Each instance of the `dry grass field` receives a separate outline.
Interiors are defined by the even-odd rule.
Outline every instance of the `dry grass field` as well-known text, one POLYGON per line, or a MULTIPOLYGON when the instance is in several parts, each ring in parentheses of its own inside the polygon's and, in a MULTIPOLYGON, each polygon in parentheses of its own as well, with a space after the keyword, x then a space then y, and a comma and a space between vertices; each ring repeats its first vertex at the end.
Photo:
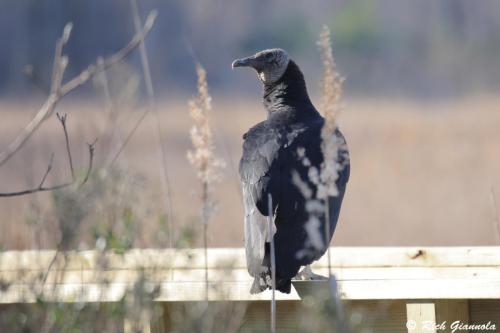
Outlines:
MULTIPOLYGON (((351 178, 333 245, 485 245, 498 243, 491 189, 495 189, 500 201, 500 98, 484 96, 437 102, 420 102, 404 100, 346 99, 340 123, 350 146, 352 167, 351 178)), ((245 130, 265 116, 259 97, 228 100, 214 95, 212 120, 218 152, 228 163, 215 195, 219 203, 218 212, 209 227, 209 245, 239 247, 243 245, 242 218, 237 169, 241 146, 241 137, 245 130)), ((139 221, 133 246, 149 247, 162 245, 154 241, 158 228, 158 220, 162 212, 159 151, 155 131, 155 118, 151 112, 120 157, 119 165, 133 181, 126 189, 133 198, 133 208, 139 221)), ((175 231, 188 224, 198 229, 199 200, 196 195, 199 185, 185 154, 190 145, 188 132, 191 125, 185 100, 174 102, 159 102, 158 108, 167 159, 172 199, 175 231)), ((0 200, 0 243, 4 249, 54 247, 59 237, 52 227, 52 193, 39 193, 35 195, 0 200)), ((62 129, 54 116, 46 122, 19 154, 0 169, 0 191, 6 192, 36 185, 44 172, 51 153, 55 153, 55 168, 47 182, 54 183, 69 179, 62 129)), ((102 105, 97 101, 88 102, 69 100, 60 105, 58 112, 68 113, 68 127, 76 166, 84 171, 87 162, 86 143, 99 136, 96 148, 96 168, 109 156, 108 141, 103 133, 109 132, 102 105)), ((0 147, 4 147, 28 121, 38 107, 35 101, 4 100, 0 102, 0 147)), ((128 132, 140 113, 123 108, 116 123, 123 136, 128 132)), ((82 234, 80 247, 89 247, 89 238, 82 234)))

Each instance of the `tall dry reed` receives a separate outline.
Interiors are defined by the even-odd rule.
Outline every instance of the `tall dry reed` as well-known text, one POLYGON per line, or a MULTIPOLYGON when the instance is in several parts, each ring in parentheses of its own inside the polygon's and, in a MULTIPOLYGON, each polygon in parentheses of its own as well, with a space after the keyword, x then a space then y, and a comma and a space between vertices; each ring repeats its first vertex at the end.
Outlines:
POLYGON ((200 64, 196 64, 196 69, 198 80, 197 86, 198 90, 198 95, 192 98, 188 103, 190 116, 194 123, 190 131, 190 135, 193 149, 187 152, 188 160, 195 169, 202 186, 201 197, 202 204, 201 219, 203 227, 203 242, 205 250, 205 267, 206 297, 208 300, 208 271, 207 250, 208 244, 207 233, 208 223, 215 210, 215 202, 211 196, 213 184, 220 179, 220 171, 225 165, 224 161, 216 156, 212 130, 211 129, 209 119, 209 113, 211 109, 211 97, 208 91, 208 86, 206 78, 206 72, 200 64))
POLYGON ((320 178, 320 184, 318 198, 325 199, 329 196, 337 196, 338 192, 336 186, 336 181, 338 177, 338 159, 339 143, 336 137, 337 123, 337 116, 341 109, 342 86, 344 79, 338 72, 334 59, 331 45, 330 32, 327 26, 324 26, 321 32, 317 43, 321 55, 323 66, 323 77, 321 83, 322 97, 321 108, 325 119, 325 123, 322 129, 322 149, 324 161, 321 167, 320 178))

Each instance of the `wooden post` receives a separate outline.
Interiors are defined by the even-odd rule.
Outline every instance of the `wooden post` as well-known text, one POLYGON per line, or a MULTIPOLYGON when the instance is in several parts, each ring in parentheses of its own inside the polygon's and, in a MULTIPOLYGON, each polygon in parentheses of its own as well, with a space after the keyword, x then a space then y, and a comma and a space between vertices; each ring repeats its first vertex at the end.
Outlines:
MULTIPOLYGON (((444 300, 427 301, 425 302, 413 301, 407 304, 407 328, 409 333, 434 333, 438 331, 445 333, 451 333, 454 327, 460 325, 469 325, 469 304, 468 300, 446 299, 444 300)), ((461 332, 469 332, 466 330, 461 330, 461 332)))
POLYGON ((434 302, 430 301, 413 301, 406 304, 407 313, 407 320, 406 325, 409 333, 436 333, 436 323, 435 306, 434 302))

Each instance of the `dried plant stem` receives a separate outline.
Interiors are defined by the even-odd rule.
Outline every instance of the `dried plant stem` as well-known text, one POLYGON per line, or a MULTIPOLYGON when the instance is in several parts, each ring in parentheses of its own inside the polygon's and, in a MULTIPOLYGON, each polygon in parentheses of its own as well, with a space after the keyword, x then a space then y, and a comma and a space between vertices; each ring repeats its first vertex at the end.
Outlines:
MULTIPOLYGON (((203 207, 202 221, 203 227, 203 236, 204 258, 205 280, 205 300, 208 301, 209 286, 208 273, 208 223, 209 217, 207 213, 208 207, 203 207)), ((202 200, 205 206, 209 201, 208 194, 209 196, 208 189, 208 184, 203 182, 202 196, 202 200)))
MULTIPOLYGON (((144 40, 142 39, 139 44, 139 50, 141 58, 141 61, 146 88, 147 93, 150 103, 153 104, 154 100, 154 90, 152 81, 151 76, 150 67, 148 58, 147 51, 144 40)), ((136 33, 140 33, 142 25, 138 7, 137 0, 130 0, 131 4, 133 18, 134 26, 136 33)))
POLYGON ((336 184, 338 177, 339 144, 336 139, 337 123, 337 115, 340 110, 340 101, 342 94, 342 85, 344 80, 337 71, 331 46, 330 36, 330 32, 326 24, 322 29, 318 43, 324 69, 324 73, 321 85, 323 98, 322 105, 325 121, 321 132, 322 142, 322 151, 324 159, 321 169, 320 177, 322 185, 324 189, 318 199, 324 199, 325 231, 326 237, 325 242, 327 255, 330 292, 331 297, 335 303, 335 312, 338 332, 345 333, 349 331, 345 319, 342 302, 339 295, 336 277, 332 274, 330 246, 330 198, 333 198, 339 194, 336 184))
POLYGON ((58 258, 60 253, 59 247, 57 247, 55 253, 48 266, 47 269, 44 274, 42 280, 42 286, 44 286, 49 275, 51 270, 52 270, 53 266, 58 258))
POLYGON ((498 210, 497 206, 497 202, 495 190, 493 186, 493 184, 490 189, 491 198, 493 207, 494 219, 494 227, 496 239, 497 243, 500 244, 500 219, 498 210))
MULTIPOLYGON (((148 97, 148 109, 152 109, 155 117, 155 122, 156 136, 158 141, 158 145, 160 149, 161 173, 160 175, 163 193, 166 207, 167 223, 167 229, 169 237, 169 247, 173 247, 173 211, 168 173, 167 162, 167 155, 164 148, 164 140, 162 131, 160 125, 161 124, 157 109, 155 106, 155 96, 151 73, 145 41, 141 40, 139 45, 139 49, 145 84, 148 97)), ((130 0, 135 30, 137 34, 141 29, 141 20, 137 0, 130 0)))
POLYGON ((321 147, 324 159, 321 169, 321 173, 320 177, 323 189, 322 194, 318 195, 320 199, 324 199, 325 205, 325 231, 326 235, 325 244, 327 248, 329 278, 332 276, 331 266, 330 241, 330 220, 329 203, 330 197, 338 196, 338 190, 336 185, 336 181, 338 177, 338 168, 337 170, 339 146, 336 140, 336 133, 337 127, 336 116, 340 109, 340 100, 342 93, 342 88, 343 78, 338 74, 331 47, 330 32, 327 26, 323 26, 318 43, 324 69, 324 73, 321 85, 323 98, 322 103, 322 108, 324 112, 325 122, 321 131, 322 143, 321 147))
POLYGON ((323 64, 323 77, 321 82, 322 98, 321 108, 323 111, 325 119, 325 129, 330 132, 334 132, 337 126, 336 121, 336 117, 340 109, 340 101, 342 93, 342 87, 344 78, 338 73, 331 46, 330 32, 329 28, 325 25, 322 30, 317 44, 319 48, 323 64))
POLYGON ((205 297, 208 301, 208 259, 207 255, 208 241, 208 225, 213 213, 215 206, 210 196, 212 184, 218 180, 219 176, 219 168, 223 166, 223 162, 216 158, 212 132, 209 122, 209 118, 208 114, 211 109, 211 98, 208 92, 208 86, 206 78, 206 72, 200 64, 197 64, 196 69, 198 77, 198 95, 188 102, 189 112, 194 124, 190 132, 193 149, 188 151, 187 156, 189 161, 196 171, 201 184, 201 200, 202 204, 201 215, 201 222, 203 225, 203 238, 205 257, 205 297))
POLYGON ((110 164, 108 165, 113 166, 116 162, 125 148, 128 144, 137 130, 140 126, 150 110, 149 108, 146 108, 141 114, 137 120, 132 128, 126 136, 122 143, 111 160, 110 164))
POLYGON ((331 260, 330 241, 330 231, 331 233, 330 226, 330 221, 329 202, 329 198, 326 199, 324 210, 325 208, 325 244, 327 248, 328 271, 328 273, 329 278, 333 277, 332 276, 331 260))
MULTIPOLYGON (((99 74, 98 78, 101 82, 103 90, 104 97, 105 103, 105 112, 109 114, 114 113, 115 110, 113 104, 114 104, 111 95, 110 91, 108 78, 107 75, 106 70, 104 70, 99 74)), ((98 65, 102 66, 104 60, 102 57, 98 57, 97 60, 98 65)))
POLYGON ((349 327, 346 320, 343 304, 340 296, 338 290, 339 290, 337 278, 333 275, 329 279, 329 284, 332 298, 333 298, 335 306, 335 313, 337 320, 336 319, 337 327, 337 331, 341 333, 349 333, 350 331, 349 327))
MULTIPOLYGON (((115 104, 110 92, 109 82, 106 70, 103 70, 97 78, 101 81, 104 98, 105 106, 104 110, 107 117, 105 125, 101 133, 101 136, 107 136, 110 146, 115 136, 117 137, 119 146, 123 145, 123 140, 120 132, 117 128, 117 112, 115 104)), ((98 64, 102 65, 104 60, 101 56, 97 60, 98 64)), ((109 158, 105 164, 105 165, 110 166, 109 158)))
POLYGON ((276 274, 275 251, 275 246, 273 236, 273 227, 272 229, 273 221, 272 198, 271 194, 268 194, 268 214, 267 218, 268 220, 268 231, 270 247, 271 274, 272 284, 271 315, 271 328, 270 326, 271 333, 276 333, 276 301, 275 297, 276 283, 276 274))

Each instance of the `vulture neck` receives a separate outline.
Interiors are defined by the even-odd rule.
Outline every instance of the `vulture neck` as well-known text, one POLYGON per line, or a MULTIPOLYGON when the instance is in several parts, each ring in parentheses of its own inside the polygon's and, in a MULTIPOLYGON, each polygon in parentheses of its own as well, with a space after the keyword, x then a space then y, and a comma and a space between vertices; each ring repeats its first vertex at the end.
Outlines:
POLYGON ((291 59, 284 74, 277 82, 264 84, 264 105, 268 112, 268 119, 276 118, 295 120, 318 116, 319 114, 313 105, 308 95, 304 78, 300 69, 291 59))

